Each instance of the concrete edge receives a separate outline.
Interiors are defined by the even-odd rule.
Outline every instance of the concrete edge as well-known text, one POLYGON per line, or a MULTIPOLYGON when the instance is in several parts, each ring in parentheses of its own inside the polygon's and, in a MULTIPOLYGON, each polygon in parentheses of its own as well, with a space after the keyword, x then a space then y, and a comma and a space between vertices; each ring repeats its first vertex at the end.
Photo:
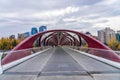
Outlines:
POLYGON ((109 60, 104 58, 93 55, 85 52, 74 49, 70 48, 68 48, 79 53, 87 56, 95 59, 105 63, 111 65, 112 66, 120 69, 120 63, 109 60))
POLYGON ((48 49, 43 50, 39 52, 33 54, 25 57, 12 62, 4 65, 2 67, 2 72, 0 72, 2 75, 3 71, 4 71, 12 67, 25 61, 33 57, 38 55, 39 54, 44 52, 52 48, 48 48, 48 49))
POLYGON ((0 74, 4 73, 3 72, 1 62, 2 54, 4 54, 0 52, 0 74))

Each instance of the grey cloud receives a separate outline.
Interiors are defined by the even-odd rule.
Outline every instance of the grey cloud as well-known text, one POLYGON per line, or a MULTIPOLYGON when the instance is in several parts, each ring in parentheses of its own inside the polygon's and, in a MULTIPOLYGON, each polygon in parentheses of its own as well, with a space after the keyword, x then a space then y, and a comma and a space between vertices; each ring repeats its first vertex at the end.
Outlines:
POLYGON ((103 0, 1 0, 0 3, 1 1, 0 6, 1 7, 0 10, 3 11, 19 11, 17 12, 22 11, 27 11, 25 10, 30 11, 39 11, 44 10, 57 9, 64 8, 68 6, 79 6, 88 5, 92 5, 97 3, 103 0))
POLYGON ((116 16, 120 15, 120 7, 119 9, 120 6, 118 5, 114 4, 112 5, 96 5, 90 6, 90 7, 86 9, 85 14, 99 14, 100 17, 109 17, 116 16), (119 7, 118 8, 118 6, 119 6, 119 7), (88 10, 89 10, 89 11, 88 12, 88 10))
POLYGON ((95 16, 89 16, 86 18, 91 19, 97 19, 101 17, 97 15, 98 16, 93 15, 95 16))
MULTIPOLYGON (((95 26, 94 23, 87 22, 87 19, 92 20, 96 20, 102 18, 107 18, 116 16, 120 15, 120 8, 119 4, 104 5, 104 4, 99 5, 97 4, 105 0, 0 0, 0 12, 4 14, 5 13, 9 13, 14 12, 19 14, 20 15, 11 17, 6 17, 0 18, 0 27, 2 26, 2 28, 1 27, 0 30, 4 31, 5 30, 1 30, 7 28, 5 29, 9 30, 8 29, 12 32, 14 29, 16 32, 27 31, 33 26, 37 26, 44 25, 44 24, 48 26, 49 29, 58 28, 73 29, 78 30, 82 30, 82 29, 86 30, 88 29, 94 32, 95 31, 98 29, 102 29, 101 28, 97 28, 97 29, 92 26, 95 26), (49 18, 45 18, 47 19, 40 17, 42 18, 33 17, 32 14, 35 13, 39 13, 43 11, 50 11, 63 9, 70 6, 79 7, 79 11, 77 11, 73 13, 67 14, 62 15, 64 16, 60 16, 49 18), (75 18, 79 18, 86 17, 86 22, 78 21, 77 20, 73 21, 63 21, 64 18, 71 18, 71 17, 75 18), (92 16, 88 16, 90 15, 94 15, 92 16), (96 15, 93 14, 98 14, 96 15), (3 27, 4 25, 4 28, 3 27), (19 30, 16 30, 17 29, 19 30)), ((104 23, 109 22, 109 21, 105 19, 105 20, 98 21, 97 23, 104 23)))
POLYGON ((110 21, 108 20, 102 20, 100 21, 95 22, 97 23, 106 23, 110 21))
POLYGON ((0 23, 5 23, 10 21, 6 19, 0 19, 0 23))
POLYGON ((27 32, 30 31, 31 28, 30 27, 33 27, 30 24, 26 24, 27 25, 19 24, 17 23, 15 24, 15 23, 14 24, 8 24, 8 25, 7 24, 4 24, 4 25, 0 25, 0 39, 1 37, 7 37, 13 34, 17 36, 18 33, 24 33, 24 32, 27 32), (4 26, 3 28, 2 26, 4 26), (29 27, 28 27, 29 26, 29 27))

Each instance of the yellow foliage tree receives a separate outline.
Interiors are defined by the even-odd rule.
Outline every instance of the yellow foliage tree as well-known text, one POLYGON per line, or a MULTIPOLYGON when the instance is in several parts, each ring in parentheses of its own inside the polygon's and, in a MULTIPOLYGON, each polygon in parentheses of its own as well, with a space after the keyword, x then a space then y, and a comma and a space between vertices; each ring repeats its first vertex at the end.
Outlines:
POLYGON ((0 43, 0 49, 3 50, 8 50, 12 49, 18 44, 22 41, 20 40, 14 39, 4 38, 5 37, 1 38, 0 43))
POLYGON ((118 49, 119 51, 120 49, 120 44, 119 42, 118 49))
POLYGON ((0 48, 3 50, 9 50, 11 45, 10 42, 11 41, 7 38, 2 38, 0 41, 1 45, 0 43, 0 48))
POLYGON ((112 38, 108 43, 108 45, 111 49, 116 50, 118 50, 119 42, 114 38, 112 38))

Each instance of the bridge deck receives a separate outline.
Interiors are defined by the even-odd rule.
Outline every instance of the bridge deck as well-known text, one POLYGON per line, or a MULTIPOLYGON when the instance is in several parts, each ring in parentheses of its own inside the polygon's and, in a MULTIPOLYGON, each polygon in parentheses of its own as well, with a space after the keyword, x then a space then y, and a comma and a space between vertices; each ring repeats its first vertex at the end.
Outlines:
POLYGON ((120 70, 116 68, 91 58, 84 55, 76 52, 72 50, 65 48, 64 49, 60 48, 53 48, 36 56, 14 67, 5 71, 4 74, 0 75, 0 80, 68 80, 87 80, 120 80, 120 70))

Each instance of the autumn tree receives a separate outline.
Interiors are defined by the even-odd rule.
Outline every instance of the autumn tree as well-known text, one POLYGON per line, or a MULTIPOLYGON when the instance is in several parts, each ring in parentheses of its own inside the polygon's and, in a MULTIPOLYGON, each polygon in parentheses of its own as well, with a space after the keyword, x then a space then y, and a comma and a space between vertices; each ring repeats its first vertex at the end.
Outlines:
POLYGON ((3 50, 9 50, 14 48, 15 46, 21 42, 21 40, 16 39, 12 39, 6 38, 2 37, 4 38, 1 38, 0 43, 0 49, 3 50))
POLYGON ((12 48, 10 49, 12 49, 16 46, 21 42, 21 40, 13 39, 10 40, 12 48))
POLYGON ((0 49, 5 50, 7 50, 11 49, 11 44, 9 39, 7 38, 1 38, 0 43, 0 49))
POLYGON ((117 49, 120 50, 120 42, 117 49))
POLYGON ((112 38, 108 43, 108 45, 111 49, 116 50, 118 50, 118 47, 120 47, 119 42, 114 38, 112 38))

